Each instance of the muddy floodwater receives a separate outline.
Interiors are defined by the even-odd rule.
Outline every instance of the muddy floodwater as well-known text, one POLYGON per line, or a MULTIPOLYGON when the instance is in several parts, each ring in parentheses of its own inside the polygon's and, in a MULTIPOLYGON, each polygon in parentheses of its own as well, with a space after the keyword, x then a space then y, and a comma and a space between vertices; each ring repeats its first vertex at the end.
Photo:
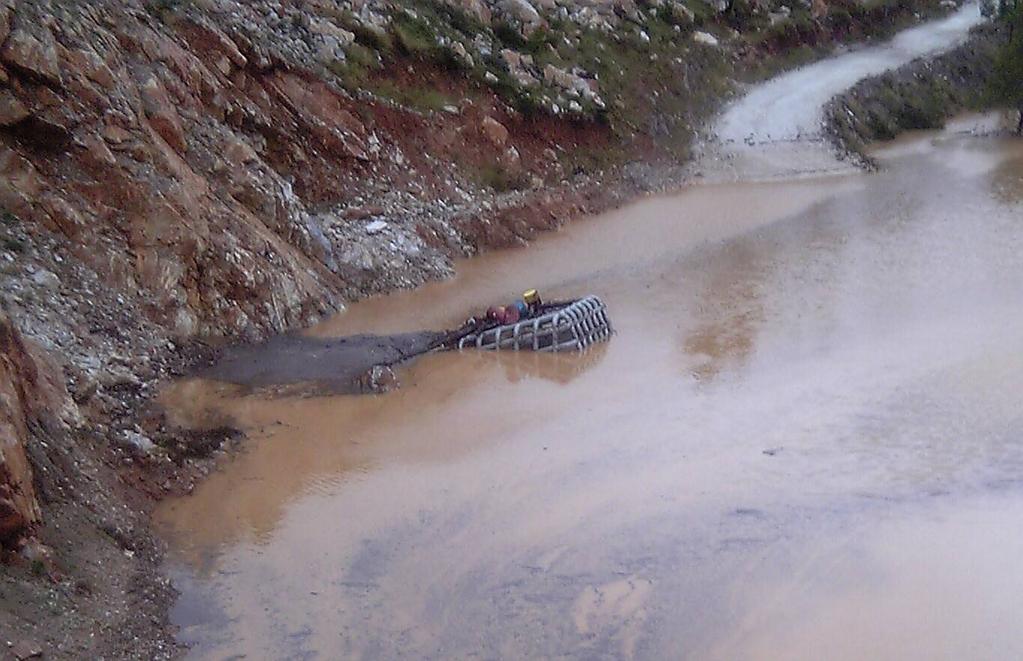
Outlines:
POLYGON ((313 332, 320 335, 408 330, 455 323, 474 308, 535 285, 551 296, 597 293, 607 301, 618 332, 611 342, 582 355, 432 354, 399 373, 403 388, 385 396, 266 398, 202 380, 178 383, 164 397, 182 422, 229 416, 251 436, 242 451, 188 497, 166 503, 156 518, 171 545, 170 574, 182 593, 173 615, 195 658, 368 658, 1023 659, 1023 142, 951 133, 909 137, 879 152, 882 172, 766 184, 699 186, 575 224, 528 247, 461 264, 457 279, 357 305, 313 332))

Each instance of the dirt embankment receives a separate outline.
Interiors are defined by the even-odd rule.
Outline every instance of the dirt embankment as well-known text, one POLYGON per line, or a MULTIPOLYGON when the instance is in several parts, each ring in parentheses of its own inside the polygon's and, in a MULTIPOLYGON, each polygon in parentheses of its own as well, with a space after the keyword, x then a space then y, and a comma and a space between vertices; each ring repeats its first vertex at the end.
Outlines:
POLYGON ((974 30, 966 43, 938 57, 918 60, 891 72, 864 80, 845 93, 832 100, 825 109, 825 121, 828 132, 839 148, 867 160, 863 148, 871 142, 891 140, 904 131, 918 129, 937 129, 943 127, 946 120, 965 111, 985 109, 985 96, 997 49, 1004 37, 998 25, 986 24, 974 30))
MULTIPOLYGON (((0 324, 0 383, 8 432, 0 449, 0 626, 18 656, 40 647, 52 657, 156 657, 173 654, 165 615, 171 592, 155 568, 160 553, 145 524, 152 497, 188 491, 234 436, 226 426, 201 434, 173 428, 151 401, 157 384, 214 353, 197 338, 246 342, 310 324, 359 298, 448 276, 455 258, 523 242, 576 216, 609 207, 639 192, 676 185, 696 126, 731 92, 730 78, 762 71, 764 61, 785 65, 788 55, 885 32, 893 25, 939 9, 933 0, 900 0, 863 7, 858 2, 682 2, 538 3, 479 0, 416 2, 293 0, 105 0, 77 3, 48 0, 0 0, 0 291, 6 316, 0 324)), ((369 390, 387 386, 385 375, 370 375, 369 390)), ((335 344, 312 349, 345 353, 350 347, 335 344)), ((245 372, 243 352, 233 366, 245 372)))

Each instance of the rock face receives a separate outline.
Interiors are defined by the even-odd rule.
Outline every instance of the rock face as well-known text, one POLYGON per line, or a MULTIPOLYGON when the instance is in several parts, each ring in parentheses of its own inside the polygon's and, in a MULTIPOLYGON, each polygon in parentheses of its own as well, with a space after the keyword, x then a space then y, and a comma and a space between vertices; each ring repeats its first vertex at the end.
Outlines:
POLYGON ((44 406, 48 398, 42 391, 38 369, 24 342, 5 314, 0 313, 0 545, 11 547, 41 519, 41 512, 33 484, 33 472, 28 458, 27 447, 30 438, 29 423, 33 421, 40 406, 44 406))
POLYGON ((0 51, 0 57, 7 64, 41 80, 53 84, 61 84, 61 77, 56 46, 53 36, 45 26, 38 26, 34 34, 26 27, 19 27, 12 31, 0 51))
MULTIPOLYGON (((146 318, 180 336, 198 335, 260 337, 311 323, 343 308, 345 301, 451 273, 452 260, 478 247, 477 225, 464 222, 451 202, 470 199, 475 167, 462 172, 450 157, 439 170, 435 156, 456 151, 452 140, 471 140, 462 153, 487 152, 495 132, 464 131, 447 123, 345 91, 336 74, 349 58, 357 33, 388 36, 380 26, 396 11, 384 2, 290 3, 273 0, 172 3, 149 0, 100 0, 88 3, 0 0, 0 208, 33 229, 63 236, 75 256, 114 289, 141 298, 146 318), (385 243, 342 215, 351 202, 386 206, 396 228, 385 243), (424 185, 439 202, 426 218, 413 218, 409 202, 423 198, 424 185)), ((546 20, 527 0, 451 0, 450 6, 485 25, 498 13, 529 31, 546 20)), ((598 105, 594 82, 560 69, 547 85, 557 95, 598 105)), ((519 83, 540 86, 545 75, 528 56, 508 50, 505 59, 519 83)), ((494 163, 515 148, 523 164, 548 167, 504 137, 494 163)), ((465 42, 445 45, 466 68, 477 65, 465 42)), ((481 113, 465 115, 465 128, 472 128, 481 113)))

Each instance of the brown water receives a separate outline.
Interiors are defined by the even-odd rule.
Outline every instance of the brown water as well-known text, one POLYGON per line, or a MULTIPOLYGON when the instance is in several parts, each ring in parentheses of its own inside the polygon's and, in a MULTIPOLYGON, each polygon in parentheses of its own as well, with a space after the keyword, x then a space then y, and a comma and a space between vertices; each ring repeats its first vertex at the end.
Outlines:
POLYGON ((183 593, 174 614, 196 658, 510 658, 907 659, 1023 657, 1023 388, 1023 143, 1011 139, 915 136, 880 152, 886 170, 877 174, 771 184, 699 187, 580 222, 523 250, 491 255, 461 265, 456 280, 361 304, 314 331, 323 335, 450 325, 481 304, 534 285, 553 296, 596 292, 606 300, 619 333, 610 343, 582 356, 445 354, 422 359, 400 375, 404 387, 386 396, 259 399, 202 380, 178 384, 165 399, 182 421, 227 413, 251 434, 245 450, 188 497, 167 503, 156 517, 172 544, 171 574, 183 593))

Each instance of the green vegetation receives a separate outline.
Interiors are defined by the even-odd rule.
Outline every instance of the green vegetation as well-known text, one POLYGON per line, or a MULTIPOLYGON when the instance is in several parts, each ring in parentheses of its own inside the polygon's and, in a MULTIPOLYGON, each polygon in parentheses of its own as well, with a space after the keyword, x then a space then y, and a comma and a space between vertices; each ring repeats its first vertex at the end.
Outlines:
MULTIPOLYGON (((527 120, 556 113, 568 122, 591 123, 593 141, 564 150, 560 159, 566 171, 600 171, 636 158, 685 159, 695 129, 729 93, 735 76, 754 81, 825 56, 836 43, 885 36, 915 20, 941 12, 937 0, 830 0, 825 15, 816 16, 802 3, 784 3, 789 9, 785 16, 768 12, 781 6, 781 0, 734 0, 719 14, 704 0, 684 0, 672 3, 640 3, 635 14, 610 31, 547 15, 544 23, 528 33, 499 19, 488 26, 450 2, 424 0, 392 4, 386 28, 365 25, 351 12, 336 10, 334 20, 357 36, 345 59, 331 67, 346 88, 370 92, 416 111, 436 112, 466 96, 494 94, 527 120), (566 75, 544 76, 548 65, 598 83, 600 101, 562 88, 566 75), (694 43, 694 29, 711 32, 723 42, 719 48, 694 43), (506 48, 522 58, 521 71, 507 55, 506 48)), ((889 99, 880 110, 860 117, 877 136, 890 136, 903 129, 940 127, 950 93, 949 89, 904 89, 905 99, 889 99)), ((497 190, 511 190, 523 185, 497 165, 474 174, 484 184, 497 190)))
POLYGON ((529 178, 524 172, 511 170, 497 163, 483 166, 479 171, 478 178, 480 184, 500 193, 516 190, 524 190, 529 187, 529 178))
POLYGON ((432 87, 424 86, 412 86, 399 84, 389 80, 381 80, 371 84, 369 88, 377 95, 391 100, 401 105, 421 111, 440 111, 446 106, 454 104, 457 102, 432 87))
POLYGON ((192 0, 145 0, 143 6, 146 11, 159 20, 166 22, 169 16, 175 12, 184 8, 192 4, 192 0))
POLYGON ((1017 133, 1023 133, 1023 3, 1017 1, 1008 5, 1003 3, 1000 19, 1007 27, 1007 38, 997 53, 988 90, 988 100, 995 105, 1016 108, 1020 114, 1017 126, 1017 133))
POLYGON ((17 254, 22 254, 26 251, 28 247, 24 240, 17 235, 17 228, 21 221, 18 217, 9 211, 5 209, 0 211, 0 248, 7 251, 17 254))
POLYGON ((430 57, 438 47, 434 32, 429 22, 410 12, 402 12, 397 15, 392 24, 392 31, 397 45, 403 54, 416 57, 430 57))

